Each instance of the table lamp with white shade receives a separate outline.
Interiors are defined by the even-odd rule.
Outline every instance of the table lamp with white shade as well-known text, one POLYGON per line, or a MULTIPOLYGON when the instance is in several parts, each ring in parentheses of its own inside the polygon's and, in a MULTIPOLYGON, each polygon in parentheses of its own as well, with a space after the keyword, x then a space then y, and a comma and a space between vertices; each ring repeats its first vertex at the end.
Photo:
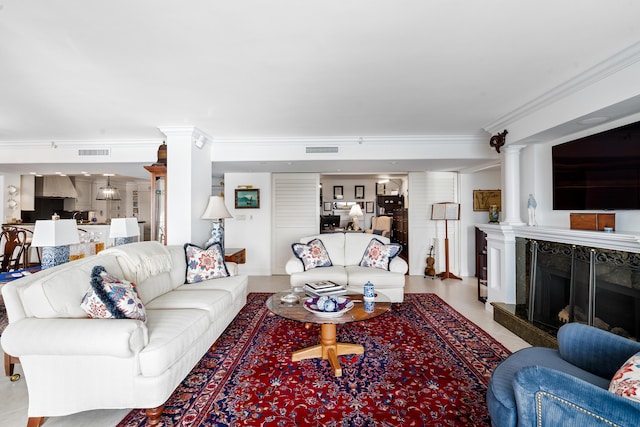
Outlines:
POLYGON ((225 205, 223 196, 210 196, 207 207, 201 217, 201 219, 208 219, 212 220, 211 238, 206 242, 205 247, 207 247, 215 243, 220 243, 221 249, 224 252, 224 218, 232 218, 232 215, 228 211, 225 205))
POLYGON ((358 218, 363 216, 363 213, 359 204, 355 203, 357 204, 352 205, 350 212, 349 211, 349 216, 352 217, 353 225, 353 230, 357 231, 360 230, 359 224, 358 222, 358 218))
POLYGON ((69 262, 70 250, 69 244, 79 244, 79 238, 76 220, 72 219, 62 219, 60 220, 36 220, 31 245, 32 247, 42 247, 42 257, 41 268, 45 269, 69 262))
POLYGON ((138 219, 134 217, 128 218, 111 218, 109 237, 114 239, 114 245, 116 246, 133 242, 135 237, 140 235, 140 232, 138 224, 138 219))

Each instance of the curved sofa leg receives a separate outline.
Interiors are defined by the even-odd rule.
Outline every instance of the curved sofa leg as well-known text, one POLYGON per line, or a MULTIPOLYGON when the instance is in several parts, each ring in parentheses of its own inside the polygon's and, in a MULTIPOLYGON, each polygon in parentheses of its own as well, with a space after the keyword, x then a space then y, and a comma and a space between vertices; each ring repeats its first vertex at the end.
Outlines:
POLYGON ((147 426, 156 426, 160 425, 161 417, 162 411, 163 413, 164 404, 154 408, 147 408, 145 411, 146 415, 148 418, 147 426))
POLYGON ((44 420, 44 417, 29 417, 27 423, 27 427, 40 427, 42 424, 44 420))

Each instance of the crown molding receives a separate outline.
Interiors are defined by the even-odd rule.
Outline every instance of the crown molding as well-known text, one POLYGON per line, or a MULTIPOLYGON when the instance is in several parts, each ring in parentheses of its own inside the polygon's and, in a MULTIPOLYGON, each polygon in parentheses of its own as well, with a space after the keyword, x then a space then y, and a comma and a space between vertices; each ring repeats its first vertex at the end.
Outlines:
POLYGON ((508 113, 491 123, 482 128, 491 134, 505 128, 508 128, 510 124, 523 118, 538 110, 550 105, 606 78, 640 61, 640 41, 615 55, 581 73, 564 83, 544 93, 538 97, 508 113))
POLYGON ((418 135, 416 136, 366 136, 344 137, 255 137, 235 138, 213 137, 213 143, 224 144, 262 144, 295 145, 348 145, 355 144, 359 145, 368 144, 374 144, 379 145, 399 143, 412 144, 446 143, 453 144, 486 143, 486 137, 475 135, 418 135))
POLYGON ((0 149, 40 149, 63 148, 82 148, 89 147, 93 148, 98 147, 112 147, 119 146, 134 148, 156 147, 163 142, 162 138, 148 140, 133 140, 129 139, 125 140, 51 140, 13 141, 0 141, 0 149))

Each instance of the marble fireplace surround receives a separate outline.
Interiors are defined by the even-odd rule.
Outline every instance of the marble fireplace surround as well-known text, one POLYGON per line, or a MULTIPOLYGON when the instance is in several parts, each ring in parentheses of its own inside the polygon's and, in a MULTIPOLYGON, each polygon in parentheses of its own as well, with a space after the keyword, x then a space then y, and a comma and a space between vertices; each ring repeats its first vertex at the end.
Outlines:
POLYGON ((476 226, 487 234, 488 291, 486 309, 492 311, 492 302, 498 302, 508 304, 516 304, 516 237, 569 244, 636 253, 640 253, 640 231, 625 232, 619 231, 608 233, 597 231, 575 230, 558 227, 528 226, 496 224, 477 224, 476 226))
POLYGON ((530 322, 518 308, 529 303, 525 299, 526 290, 517 288, 527 286, 528 280, 525 270, 526 259, 529 255, 525 248, 527 239, 599 249, 636 253, 640 253, 640 232, 621 232, 607 233, 595 231, 575 230, 557 227, 548 227, 516 225, 502 224, 480 224, 476 226, 487 233, 488 296, 485 308, 494 313, 494 320, 533 345, 557 348, 555 334, 530 322))

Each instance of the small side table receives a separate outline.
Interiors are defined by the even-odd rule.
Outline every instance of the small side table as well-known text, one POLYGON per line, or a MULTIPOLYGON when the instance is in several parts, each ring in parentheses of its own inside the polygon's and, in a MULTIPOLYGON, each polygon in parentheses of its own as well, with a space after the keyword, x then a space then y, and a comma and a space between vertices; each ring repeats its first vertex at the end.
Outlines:
POLYGON ((225 262, 233 262, 238 264, 242 264, 246 263, 246 252, 245 248, 225 248, 224 252, 224 256, 225 262))

